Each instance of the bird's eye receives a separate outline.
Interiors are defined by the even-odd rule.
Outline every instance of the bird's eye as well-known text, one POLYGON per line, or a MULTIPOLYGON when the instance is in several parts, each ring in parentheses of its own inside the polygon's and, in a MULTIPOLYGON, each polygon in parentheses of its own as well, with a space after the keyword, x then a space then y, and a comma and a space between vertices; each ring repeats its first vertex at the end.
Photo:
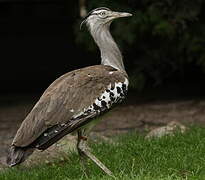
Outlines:
POLYGON ((100 15, 105 15, 105 12, 101 12, 100 15))
POLYGON ((107 14, 103 11, 104 12, 100 12, 99 14, 101 17, 105 17, 106 15, 107 14))

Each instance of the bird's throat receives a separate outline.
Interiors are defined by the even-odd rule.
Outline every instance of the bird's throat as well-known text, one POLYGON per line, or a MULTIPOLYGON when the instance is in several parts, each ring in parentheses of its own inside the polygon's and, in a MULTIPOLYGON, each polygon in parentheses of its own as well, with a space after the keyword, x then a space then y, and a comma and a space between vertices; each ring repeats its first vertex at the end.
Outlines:
POLYGON ((107 27, 103 26, 105 27, 101 27, 96 30, 91 30, 91 34, 93 37, 100 50, 101 54, 101 64, 111 66, 121 71, 125 71, 124 64, 123 65, 122 55, 118 47, 109 31, 109 26, 107 27))

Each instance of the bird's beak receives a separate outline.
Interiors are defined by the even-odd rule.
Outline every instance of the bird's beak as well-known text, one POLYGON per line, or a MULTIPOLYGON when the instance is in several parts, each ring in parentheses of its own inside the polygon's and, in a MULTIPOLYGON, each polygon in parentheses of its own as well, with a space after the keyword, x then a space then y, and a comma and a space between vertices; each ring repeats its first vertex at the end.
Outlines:
POLYGON ((113 16, 114 19, 124 17, 128 17, 133 15, 131 13, 123 12, 113 12, 112 16, 113 16))

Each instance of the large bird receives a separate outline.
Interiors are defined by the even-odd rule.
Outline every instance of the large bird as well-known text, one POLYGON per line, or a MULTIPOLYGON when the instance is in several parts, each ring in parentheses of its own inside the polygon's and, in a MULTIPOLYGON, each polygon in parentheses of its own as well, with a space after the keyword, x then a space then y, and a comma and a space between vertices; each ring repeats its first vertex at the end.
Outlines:
POLYGON ((32 154, 35 149, 44 150, 56 142, 64 136, 76 130, 78 133, 78 139, 77 148, 80 155, 86 156, 92 160, 106 173, 110 175, 112 174, 110 170, 97 159, 94 155, 90 153, 89 149, 86 143, 88 134, 91 128, 96 122, 97 117, 108 111, 115 105, 121 102, 126 96, 128 88, 128 76, 125 70, 121 53, 110 33, 110 25, 113 20, 118 18, 131 16, 130 13, 112 11, 107 8, 104 7, 95 9, 88 13, 81 25, 86 24, 91 34, 99 48, 101 53, 101 65, 96 65, 75 70, 65 74, 53 82, 46 90, 22 123, 16 134, 10 147, 7 162, 9 166, 14 166, 24 161, 28 156, 32 154))

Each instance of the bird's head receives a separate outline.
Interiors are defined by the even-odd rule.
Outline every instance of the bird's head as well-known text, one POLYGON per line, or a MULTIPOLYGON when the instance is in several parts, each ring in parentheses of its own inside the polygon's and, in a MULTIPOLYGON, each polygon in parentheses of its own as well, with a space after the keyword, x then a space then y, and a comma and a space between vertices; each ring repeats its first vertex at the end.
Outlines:
POLYGON ((110 8, 100 7, 102 8, 97 8, 89 12, 82 22, 81 25, 82 26, 85 22, 86 24, 91 31, 94 28, 98 28, 102 26, 107 25, 109 26, 111 22, 115 19, 122 17, 125 17, 132 16, 132 14, 124 12, 116 12, 109 9, 110 8))

